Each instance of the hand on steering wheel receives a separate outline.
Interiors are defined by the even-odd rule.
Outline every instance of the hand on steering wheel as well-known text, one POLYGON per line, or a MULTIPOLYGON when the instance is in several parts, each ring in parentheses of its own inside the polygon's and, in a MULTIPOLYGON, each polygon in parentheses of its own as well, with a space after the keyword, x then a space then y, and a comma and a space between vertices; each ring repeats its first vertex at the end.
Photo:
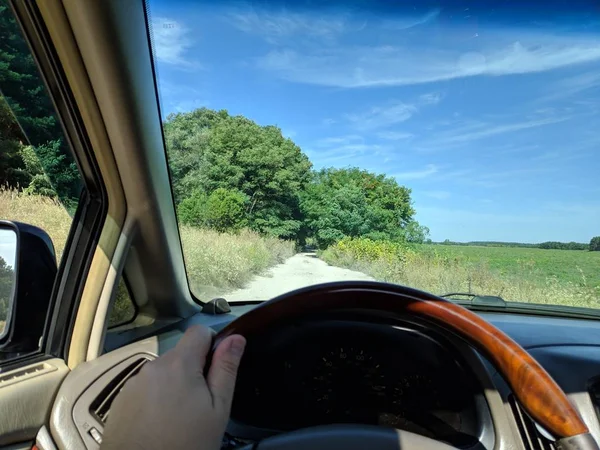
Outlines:
POLYGON ((229 418, 238 367, 245 347, 246 340, 241 335, 233 335, 221 341, 215 349, 207 376, 204 376, 206 359, 212 343, 212 333, 207 327, 195 326, 188 329, 175 348, 154 361, 145 365, 138 375, 128 382, 113 404, 104 434, 103 450, 141 449, 148 450, 170 449, 175 450, 216 450, 220 448, 223 435, 229 418))

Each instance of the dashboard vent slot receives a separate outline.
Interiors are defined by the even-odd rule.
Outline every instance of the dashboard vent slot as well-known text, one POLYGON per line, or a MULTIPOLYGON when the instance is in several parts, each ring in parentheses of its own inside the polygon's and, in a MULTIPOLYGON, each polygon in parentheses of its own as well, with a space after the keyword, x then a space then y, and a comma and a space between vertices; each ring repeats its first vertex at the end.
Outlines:
POLYGON ((515 419, 526 450, 557 450, 554 442, 542 435, 540 431, 527 413, 522 408, 513 395, 510 395, 508 400, 515 419))
POLYGON ((144 364, 148 362, 149 360, 145 358, 141 358, 131 364, 109 383, 101 392, 91 405, 90 408, 90 412, 103 424, 105 424, 110 412, 110 408, 114 400, 120 392, 127 381, 139 372, 144 364))

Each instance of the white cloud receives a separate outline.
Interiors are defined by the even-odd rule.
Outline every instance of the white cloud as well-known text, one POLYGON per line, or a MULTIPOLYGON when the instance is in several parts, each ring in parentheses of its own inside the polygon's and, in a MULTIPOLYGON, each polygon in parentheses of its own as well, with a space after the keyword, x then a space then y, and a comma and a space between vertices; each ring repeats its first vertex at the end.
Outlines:
POLYGON ((455 125, 450 131, 436 133, 435 138, 421 142, 417 149, 425 152, 447 150, 453 147, 460 146, 470 142, 495 136, 506 133, 511 133, 519 131, 563 122, 570 119, 570 117, 557 117, 550 118, 509 123, 491 123, 476 121, 468 122, 463 126, 459 126, 455 125))
POLYGON ((358 129, 362 129, 366 130, 383 127, 406 121, 412 117, 417 111, 416 105, 398 102, 388 106, 383 106, 373 107, 369 110, 362 113, 354 114, 347 114, 343 116, 358 129))
POLYGON ((157 17, 152 20, 152 38, 153 48, 155 56, 159 62, 178 66, 184 68, 200 68, 199 64, 186 55, 193 44, 189 36, 191 31, 181 23, 175 20, 163 17, 157 17))
POLYGON ((437 8, 420 15, 404 17, 400 19, 395 19, 389 22, 386 22, 384 26, 391 29, 398 30, 404 30, 428 23, 434 20, 440 15, 441 9, 437 8))
POLYGON ((588 90, 600 87, 600 72, 595 71, 592 71, 565 78, 549 86, 548 90, 548 94, 537 99, 538 102, 547 102, 569 98, 576 96, 578 94, 588 90))
POLYGON ((411 138, 415 136, 412 133, 404 132, 388 131, 384 131, 376 134, 377 137, 381 139, 390 140, 406 140, 411 138))
POLYGON ((345 28, 345 23, 342 17, 330 18, 314 17, 299 13, 293 12, 286 12, 274 13, 266 11, 254 10, 231 14, 231 22, 235 27, 244 32, 259 35, 269 42, 275 44, 286 38, 296 35, 313 38, 331 40, 343 32, 345 28))
POLYGON ((510 33, 489 31, 484 46, 477 52, 466 52, 456 47, 427 46, 430 40, 421 43, 417 39, 413 45, 353 46, 319 47, 303 52, 291 49, 274 50, 257 60, 258 67, 267 70, 288 81, 347 88, 418 84, 481 75, 493 76, 541 72, 581 63, 600 60, 600 42, 594 38, 578 38, 527 32, 510 33), (512 36, 519 36, 518 41, 512 36))
POLYGON ((569 117, 565 117, 561 118, 554 118, 528 121, 524 122, 506 124, 490 126, 477 131, 474 131, 445 138, 444 141, 448 143, 467 142, 493 136, 500 134, 538 127, 546 125, 553 124, 565 121, 569 119, 569 117))
POLYGON ((437 104, 441 101, 442 97, 441 94, 437 93, 426 93, 428 94, 424 94, 419 97, 419 103, 422 105, 433 105, 437 104))
POLYGON ((426 165, 426 168, 421 170, 413 171, 398 173, 391 175, 399 181, 408 180, 413 180, 426 178, 437 173, 439 169, 438 167, 432 164, 426 165))

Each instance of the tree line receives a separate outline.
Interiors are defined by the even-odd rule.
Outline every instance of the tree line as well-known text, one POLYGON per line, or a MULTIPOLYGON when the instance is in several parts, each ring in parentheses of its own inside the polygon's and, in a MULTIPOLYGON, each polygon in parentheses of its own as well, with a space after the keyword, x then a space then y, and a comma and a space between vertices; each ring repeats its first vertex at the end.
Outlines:
POLYGON ((433 244, 449 245, 468 246, 497 247, 528 248, 553 249, 566 250, 585 250, 596 251, 600 250, 600 237, 593 237, 589 244, 574 242, 567 242, 549 241, 538 243, 501 242, 499 241, 480 241, 458 242, 454 242, 447 239, 445 241, 433 244))
POLYGON ((221 231, 233 231, 246 227, 265 234, 302 243, 312 242, 321 247, 325 247, 345 237, 367 237, 372 239, 422 243, 429 231, 415 221, 409 189, 398 184, 395 179, 356 168, 313 170, 310 160, 294 142, 283 136, 280 129, 274 126, 261 126, 242 116, 232 116, 225 110, 217 111, 201 108, 194 111, 169 115, 164 123, 164 131, 179 219, 183 224, 211 228, 221 231))

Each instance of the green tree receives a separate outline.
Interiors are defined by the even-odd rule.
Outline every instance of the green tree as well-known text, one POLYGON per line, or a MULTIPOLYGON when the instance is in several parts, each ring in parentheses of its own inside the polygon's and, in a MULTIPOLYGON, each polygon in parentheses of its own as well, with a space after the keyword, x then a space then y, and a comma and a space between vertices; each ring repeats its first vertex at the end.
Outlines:
POLYGON ((203 192, 209 195, 218 189, 241 193, 244 197, 245 219, 249 227, 259 232, 283 238, 299 239, 302 229, 302 216, 299 203, 299 196, 310 176, 311 163, 298 146, 290 140, 283 137, 279 128, 272 126, 261 126, 243 116, 231 116, 225 111, 214 111, 203 108, 191 112, 168 115, 164 127, 176 202, 181 205, 191 192, 203 192))
POLYGON ((411 204, 410 189, 399 185, 394 179, 355 168, 346 169, 324 169, 316 173, 303 194, 301 206, 305 216, 308 235, 315 238, 320 247, 325 247, 344 237, 365 237, 375 240, 383 240, 423 242, 429 231, 416 223, 413 217, 415 212, 411 204))
POLYGON ((4 186, 12 188, 17 188, 25 186, 29 183, 30 178, 25 169, 25 165, 21 153, 24 137, 18 124, 4 97, 0 96, 0 186, 4 186))
POLYGON ((0 180, 4 180, 9 186, 14 186, 18 183, 24 188, 28 187, 30 180, 41 173, 23 173, 25 166, 22 155, 16 156, 28 143, 33 146, 40 161, 41 166, 48 177, 54 194, 59 196, 63 201, 76 200, 80 189, 80 179, 66 144, 59 138, 62 134, 60 125, 54 113, 54 109, 38 71, 36 64, 15 20, 6 0, 0 0, 0 87, 3 97, 0 107, 0 145, 9 151, 0 159, 0 180))
POLYGON ((596 236, 591 239, 589 246, 589 250, 592 251, 600 251, 600 236, 596 236))

